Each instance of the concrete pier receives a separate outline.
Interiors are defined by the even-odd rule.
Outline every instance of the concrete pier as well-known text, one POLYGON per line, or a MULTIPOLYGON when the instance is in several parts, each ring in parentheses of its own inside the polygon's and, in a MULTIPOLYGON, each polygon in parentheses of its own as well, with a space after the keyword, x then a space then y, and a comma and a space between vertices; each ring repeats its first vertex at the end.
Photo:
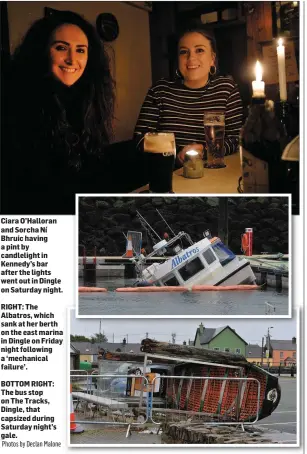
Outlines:
POLYGON ((269 258, 272 256, 261 256, 257 255, 257 256, 246 257, 249 261, 257 280, 257 284, 261 285, 265 284, 269 287, 274 287, 278 291, 289 288, 289 264, 287 260, 281 260, 269 258))
MULTIPOLYGON (((90 281, 92 281, 96 279, 96 277, 119 277, 134 278, 136 277, 134 264, 131 259, 119 256, 110 257, 98 256, 96 257, 90 256, 86 257, 79 257, 78 262, 78 273, 79 277, 83 277, 90 281)), ((165 260, 165 258, 159 258, 155 257, 148 260, 149 264, 165 260)))

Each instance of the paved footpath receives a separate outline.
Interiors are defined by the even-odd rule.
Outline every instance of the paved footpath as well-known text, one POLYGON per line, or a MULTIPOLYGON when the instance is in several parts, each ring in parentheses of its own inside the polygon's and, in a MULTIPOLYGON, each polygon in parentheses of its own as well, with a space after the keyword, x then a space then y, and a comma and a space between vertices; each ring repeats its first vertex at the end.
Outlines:
MULTIPOLYGON (((127 428, 117 428, 105 427, 102 429, 97 429, 97 425, 93 427, 94 426, 89 424, 84 427, 85 431, 81 434, 75 434, 71 435, 71 443, 76 445, 85 444, 156 444, 161 444, 161 435, 151 434, 146 431, 145 433, 137 432, 132 431, 131 435, 126 438, 127 428)), ((156 425, 152 431, 157 431, 156 425)))
MULTIPOLYGON (((160 432, 158 435, 150 433, 147 429, 143 432, 132 432, 130 436, 126 437, 127 428, 117 428, 105 427, 102 429, 97 429, 97 425, 94 429, 90 424, 85 426, 85 431, 81 434, 77 434, 71 435, 71 444, 76 445, 112 444, 119 445, 142 444, 154 444, 161 445, 161 437, 160 432)), ((274 443, 289 443, 289 438, 288 434, 273 430, 266 430, 262 426, 262 438, 269 439, 274 443)), ((152 431, 156 431, 156 427, 154 427, 152 431)))

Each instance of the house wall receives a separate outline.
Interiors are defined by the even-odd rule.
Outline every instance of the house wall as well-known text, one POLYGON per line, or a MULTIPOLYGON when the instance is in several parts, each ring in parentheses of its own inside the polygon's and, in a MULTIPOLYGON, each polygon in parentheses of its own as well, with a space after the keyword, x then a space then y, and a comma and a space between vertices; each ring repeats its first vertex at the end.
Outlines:
POLYGON ((93 362, 93 355, 89 354, 80 354, 80 362, 86 361, 89 362, 93 362))
MULTIPOLYGON (((251 363, 260 364, 261 362, 261 357, 256 357, 254 358, 250 357, 246 357, 247 361, 251 363)), ((265 357, 264 356, 263 361, 266 361, 265 357)))
POLYGON ((297 353, 292 350, 273 350, 272 361, 275 364, 283 363, 288 357, 293 358, 296 360, 296 356, 295 358, 293 357, 293 353, 297 353), (281 359, 280 356, 280 352, 283 352, 283 356, 281 359))
POLYGON ((197 329, 197 332, 194 343, 194 346, 199 348, 203 347, 204 348, 208 348, 208 344, 201 345, 200 342, 200 338, 199 329, 197 329))
POLYGON ((219 347, 220 351, 224 352, 225 348, 229 348, 231 353, 235 353, 237 348, 241 348, 241 354, 245 356, 246 349, 245 344, 239 337, 237 337, 235 333, 228 328, 221 333, 216 336, 209 344, 205 344, 201 345, 199 339, 200 339, 198 334, 195 341, 195 347, 214 349, 215 347, 219 347))
POLYGON ((231 353, 236 353, 236 348, 240 348, 240 354, 245 355, 246 350, 245 343, 239 338, 228 328, 227 328, 209 343, 209 347, 210 349, 214 349, 215 347, 219 347, 221 351, 225 351, 225 347, 229 348, 231 353))
POLYGON ((148 89, 151 85, 151 63, 150 48, 149 15, 147 11, 134 7, 124 2, 83 2, 69 2, 65 1, 57 2, 9 1, 8 6, 8 13, 11 53, 19 43, 32 23, 44 15, 44 6, 60 10, 70 10, 82 15, 91 23, 95 24, 97 15, 104 12, 111 13, 116 16, 119 26, 119 35, 117 39, 106 46, 111 60, 113 76, 116 82, 116 104, 114 129, 115 133, 115 142, 131 139, 141 106, 148 89))

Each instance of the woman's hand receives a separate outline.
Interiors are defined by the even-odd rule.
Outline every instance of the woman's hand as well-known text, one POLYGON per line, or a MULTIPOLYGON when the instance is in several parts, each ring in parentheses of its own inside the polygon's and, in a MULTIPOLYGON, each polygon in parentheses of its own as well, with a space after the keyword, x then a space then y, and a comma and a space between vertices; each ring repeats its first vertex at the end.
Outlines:
POLYGON ((194 150, 198 152, 202 159, 203 157, 204 146, 202 144, 198 143, 192 143, 188 145, 187 145, 178 153, 177 158, 178 161, 182 166, 183 164, 186 152, 192 150, 194 150))

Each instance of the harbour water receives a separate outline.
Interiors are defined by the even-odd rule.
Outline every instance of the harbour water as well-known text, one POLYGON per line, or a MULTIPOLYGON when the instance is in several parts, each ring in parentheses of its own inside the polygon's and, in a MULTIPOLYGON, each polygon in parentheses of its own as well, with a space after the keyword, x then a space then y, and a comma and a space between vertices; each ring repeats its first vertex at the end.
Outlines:
POLYGON ((79 293, 78 315, 83 316, 131 316, 154 316, 158 318, 162 316, 214 316, 218 315, 237 316, 285 316, 290 315, 290 308, 288 291, 284 290, 278 293, 271 288, 265 290, 237 291, 223 291, 168 293, 120 293, 113 291, 117 288, 132 286, 134 279, 112 278, 98 278, 96 282, 91 284, 80 280, 79 286, 89 286, 104 287, 108 289, 107 293, 79 293))

